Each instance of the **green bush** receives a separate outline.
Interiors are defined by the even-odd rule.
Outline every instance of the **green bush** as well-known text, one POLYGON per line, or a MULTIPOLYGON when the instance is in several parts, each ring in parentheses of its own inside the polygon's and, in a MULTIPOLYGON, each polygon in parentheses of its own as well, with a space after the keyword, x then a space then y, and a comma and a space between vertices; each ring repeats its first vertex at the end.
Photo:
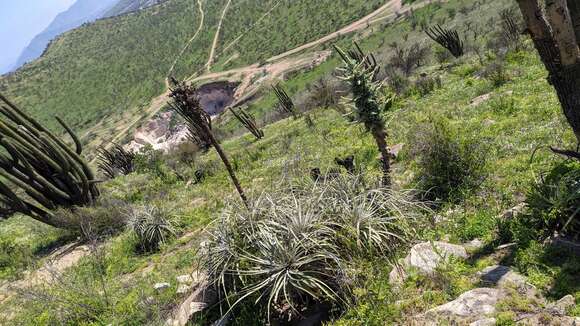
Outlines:
POLYGON ((416 177, 417 188, 425 192, 425 199, 435 202, 449 201, 453 202, 459 200, 465 194, 478 188, 484 180, 486 175, 485 171, 486 161, 485 149, 481 143, 472 139, 465 139, 442 118, 431 118, 428 123, 419 124, 411 131, 410 140, 410 154, 415 160, 418 170, 416 177))
POLYGON ((539 236, 549 236, 556 231, 575 238, 580 237, 580 163, 576 162, 564 162, 557 165, 548 172, 543 174, 540 178, 531 188, 527 195, 526 202, 529 208, 527 213, 522 217, 520 222, 532 229, 537 231, 539 236))
POLYGON ((29 246, 18 243, 16 240, 7 238, 0 238, 0 279, 5 279, 13 276, 22 270, 29 266, 33 256, 33 252, 29 246))

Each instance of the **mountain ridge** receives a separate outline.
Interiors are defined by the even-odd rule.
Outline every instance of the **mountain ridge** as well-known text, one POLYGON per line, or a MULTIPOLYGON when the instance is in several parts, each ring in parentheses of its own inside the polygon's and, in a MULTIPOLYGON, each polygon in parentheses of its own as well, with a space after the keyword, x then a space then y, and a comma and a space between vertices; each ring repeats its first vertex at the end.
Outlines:
POLYGON ((25 64, 41 57, 46 51, 52 41, 61 35, 69 31, 79 27, 86 23, 90 23, 103 18, 108 18, 140 10, 150 6, 158 4, 165 0, 77 0, 66 10, 58 14, 53 20, 48 27, 34 37, 26 47, 22 51, 16 62, 7 73, 17 70, 25 64))

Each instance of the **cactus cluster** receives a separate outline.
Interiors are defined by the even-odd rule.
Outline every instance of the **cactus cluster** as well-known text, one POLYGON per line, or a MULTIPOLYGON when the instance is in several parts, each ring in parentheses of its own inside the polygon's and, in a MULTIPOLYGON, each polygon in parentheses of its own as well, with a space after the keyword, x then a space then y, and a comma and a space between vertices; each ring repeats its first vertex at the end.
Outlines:
POLYGON ((264 134, 263 130, 258 127, 255 119, 252 115, 248 113, 242 108, 240 108, 237 110, 231 107, 230 110, 235 117, 241 122, 243 126, 255 136, 258 140, 263 138, 264 134))
POLYGON ((136 155, 131 152, 126 150, 121 146, 119 144, 113 143, 110 149, 102 147, 98 150, 97 163, 100 171, 107 177, 112 179, 119 175, 126 175, 134 172, 135 168, 134 160, 136 155))
POLYGON ((285 112, 291 114, 296 120, 299 116, 299 115, 294 104, 292 100, 288 95, 284 88, 279 84, 277 84, 272 86, 272 88, 278 100, 281 109, 285 112))
POLYGON ((75 149, 71 148, 60 139, 0 94, 0 145, 3 149, 0 153, 0 216, 6 218, 15 213, 24 214, 44 223, 58 227, 62 227, 62 221, 58 221, 52 212, 55 208, 64 207, 82 206, 92 203, 99 195, 94 174, 81 155, 82 149, 80 141, 71 129, 61 119, 56 118, 75 143, 75 149))
POLYGON ((458 32, 456 30, 446 29, 440 26, 441 25, 436 25, 426 30, 426 34, 433 40, 445 48, 456 58, 461 57, 464 53, 464 43, 459 36, 458 32))

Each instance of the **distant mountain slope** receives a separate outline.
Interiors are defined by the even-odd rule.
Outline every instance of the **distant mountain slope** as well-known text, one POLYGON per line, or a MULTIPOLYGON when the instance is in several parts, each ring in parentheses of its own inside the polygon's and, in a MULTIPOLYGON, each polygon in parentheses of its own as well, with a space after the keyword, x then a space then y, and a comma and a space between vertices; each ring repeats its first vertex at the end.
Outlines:
POLYGON ((120 0, 78 0, 67 10, 59 14, 44 31, 37 35, 23 51, 19 57, 15 65, 12 70, 14 70, 26 63, 31 61, 41 56, 52 39, 65 32, 78 27, 84 23, 93 21, 101 17, 110 10, 112 6, 120 0))
POLYGON ((118 0, 117 4, 116 4, 105 13, 103 17, 110 17, 120 15, 127 13, 132 12, 154 5, 155 5, 167 0, 118 0))
MULTIPOLYGON (((13 73, 0 78, 0 91, 52 128, 58 129, 53 116, 59 115, 84 136, 83 141, 90 141, 92 136, 81 132, 99 123, 101 128, 117 121, 131 120, 139 111, 139 107, 148 105, 150 100, 165 91, 165 78, 177 55, 199 27, 200 13, 196 0, 169 0, 161 4, 130 15, 123 15, 96 21, 66 33, 52 42, 44 56, 13 73)), ((232 2, 220 33, 219 44, 214 69, 219 70, 249 63, 254 63, 328 34, 376 9, 384 0, 254 0, 232 2), (252 30, 246 31, 266 13, 268 18, 252 30), (240 58, 226 63, 230 57, 234 58, 240 53, 240 58), (225 51, 224 47, 239 39, 225 51)), ((202 69, 207 61, 216 28, 227 0, 202 0, 205 16, 203 29, 177 63, 174 72, 176 78, 185 78, 202 69)))

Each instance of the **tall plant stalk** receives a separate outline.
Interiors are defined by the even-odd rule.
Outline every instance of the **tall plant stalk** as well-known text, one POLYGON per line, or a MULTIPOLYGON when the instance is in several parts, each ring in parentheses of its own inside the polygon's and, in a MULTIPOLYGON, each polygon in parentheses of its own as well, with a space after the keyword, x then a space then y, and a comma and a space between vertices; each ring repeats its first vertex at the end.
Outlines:
POLYGON ((363 124, 368 132, 370 132, 374 139, 381 155, 381 160, 383 176, 382 181, 385 186, 391 185, 390 170, 390 156, 386 140, 387 134, 385 123, 381 113, 391 108, 392 104, 392 98, 383 98, 380 93, 381 84, 375 81, 375 77, 378 72, 379 68, 373 55, 366 55, 355 42, 355 49, 346 52, 335 45, 336 50, 342 58, 344 65, 340 70, 343 75, 342 79, 349 83, 353 96, 354 117, 355 121, 363 124))
POLYGON ((185 119, 190 133, 195 139, 199 139, 212 145, 215 149, 226 168, 235 187, 245 205, 248 206, 248 201, 244 191, 226 154, 217 140, 214 136, 212 130, 211 117, 202 107, 199 98, 198 92, 195 86, 188 85, 184 82, 173 81, 174 86, 171 90, 172 103, 170 105, 174 111, 181 115, 185 119))

